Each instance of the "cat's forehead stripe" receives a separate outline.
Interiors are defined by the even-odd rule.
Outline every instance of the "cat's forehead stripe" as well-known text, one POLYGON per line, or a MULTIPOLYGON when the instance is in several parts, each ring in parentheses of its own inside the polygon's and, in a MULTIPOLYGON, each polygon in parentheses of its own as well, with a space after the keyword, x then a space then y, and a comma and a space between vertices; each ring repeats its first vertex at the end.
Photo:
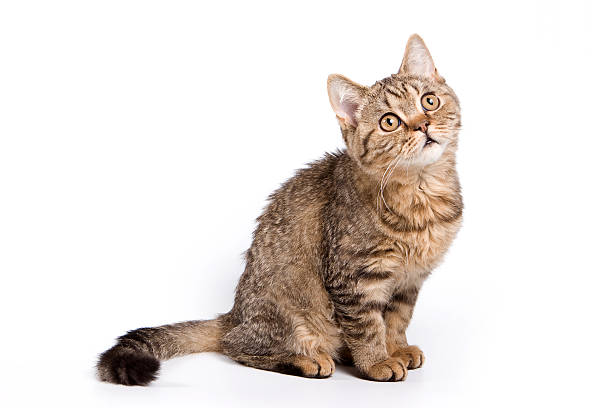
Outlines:
POLYGON ((383 87, 384 91, 396 97, 401 98, 405 97, 404 93, 398 89, 394 87, 388 86, 383 87))

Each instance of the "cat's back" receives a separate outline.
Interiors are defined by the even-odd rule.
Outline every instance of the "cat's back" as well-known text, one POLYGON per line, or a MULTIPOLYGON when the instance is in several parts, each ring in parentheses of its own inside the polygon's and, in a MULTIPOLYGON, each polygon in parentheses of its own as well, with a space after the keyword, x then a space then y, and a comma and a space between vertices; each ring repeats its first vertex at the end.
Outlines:
POLYGON ((317 274, 320 267, 323 214, 324 208, 334 195, 334 175, 336 168, 345 156, 345 152, 328 153, 322 158, 297 171, 296 174, 269 196, 269 202, 261 216, 257 220, 258 224, 254 232, 252 245, 246 253, 246 267, 239 286, 254 285, 261 287, 278 284, 288 279, 302 281, 304 285, 317 274))
POLYGON ((326 153, 323 158, 309 164, 304 168, 297 171, 295 175, 288 180, 269 196, 269 202, 261 216, 257 218, 258 225, 255 235, 273 226, 281 226, 288 228, 304 222, 309 215, 313 216, 323 208, 333 195, 332 187, 335 168, 345 155, 344 151, 335 153, 326 153))

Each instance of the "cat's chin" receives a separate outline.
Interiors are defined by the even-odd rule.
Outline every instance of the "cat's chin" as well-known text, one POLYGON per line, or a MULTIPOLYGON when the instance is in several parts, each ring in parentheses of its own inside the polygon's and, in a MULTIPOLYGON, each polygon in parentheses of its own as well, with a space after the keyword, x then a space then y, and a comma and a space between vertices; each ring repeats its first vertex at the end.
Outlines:
POLYGON ((424 143, 420 151, 415 154, 403 162, 404 167, 423 167, 429 165, 438 161, 446 149, 447 143, 443 142, 432 142, 428 143, 424 143))

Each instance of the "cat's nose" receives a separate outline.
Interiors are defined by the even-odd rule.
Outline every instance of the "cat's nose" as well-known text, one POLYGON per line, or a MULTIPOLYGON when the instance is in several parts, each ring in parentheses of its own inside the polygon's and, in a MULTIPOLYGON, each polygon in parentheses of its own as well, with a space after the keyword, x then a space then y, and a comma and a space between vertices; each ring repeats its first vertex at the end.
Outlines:
POLYGON ((429 123, 427 120, 423 120, 415 125, 414 129, 415 131, 420 130, 421 132, 426 133, 429 125, 429 123))

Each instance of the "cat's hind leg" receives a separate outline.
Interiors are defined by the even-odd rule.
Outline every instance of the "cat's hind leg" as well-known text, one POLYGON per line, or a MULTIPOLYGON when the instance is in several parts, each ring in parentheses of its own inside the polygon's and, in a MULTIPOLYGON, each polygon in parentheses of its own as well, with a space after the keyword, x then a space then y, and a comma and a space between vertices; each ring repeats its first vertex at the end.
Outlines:
POLYGON ((251 309, 248 317, 243 316, 243 320, 225 333, 220 342, 221 352, 236 361, 251 367, 288 374, 314 378, 326 378, 332 375, 335 369, 335 364, 329 353, 320 350, 297 348, 295 342, 295 329, 291 321, 281 308, 269 303, 264 303, 257 306, 257 314, 251 309))
POLYGON ((309 378, 327 378, 331 376, 336 368, 333 360, 329 354, 322 352, 311 357, 306 355, 290 354, 264 355, 266 356, 238 354, 228 356, 241 364, 256 368, 270 371, 274 371, 285 374, 301 376, 309 378))

